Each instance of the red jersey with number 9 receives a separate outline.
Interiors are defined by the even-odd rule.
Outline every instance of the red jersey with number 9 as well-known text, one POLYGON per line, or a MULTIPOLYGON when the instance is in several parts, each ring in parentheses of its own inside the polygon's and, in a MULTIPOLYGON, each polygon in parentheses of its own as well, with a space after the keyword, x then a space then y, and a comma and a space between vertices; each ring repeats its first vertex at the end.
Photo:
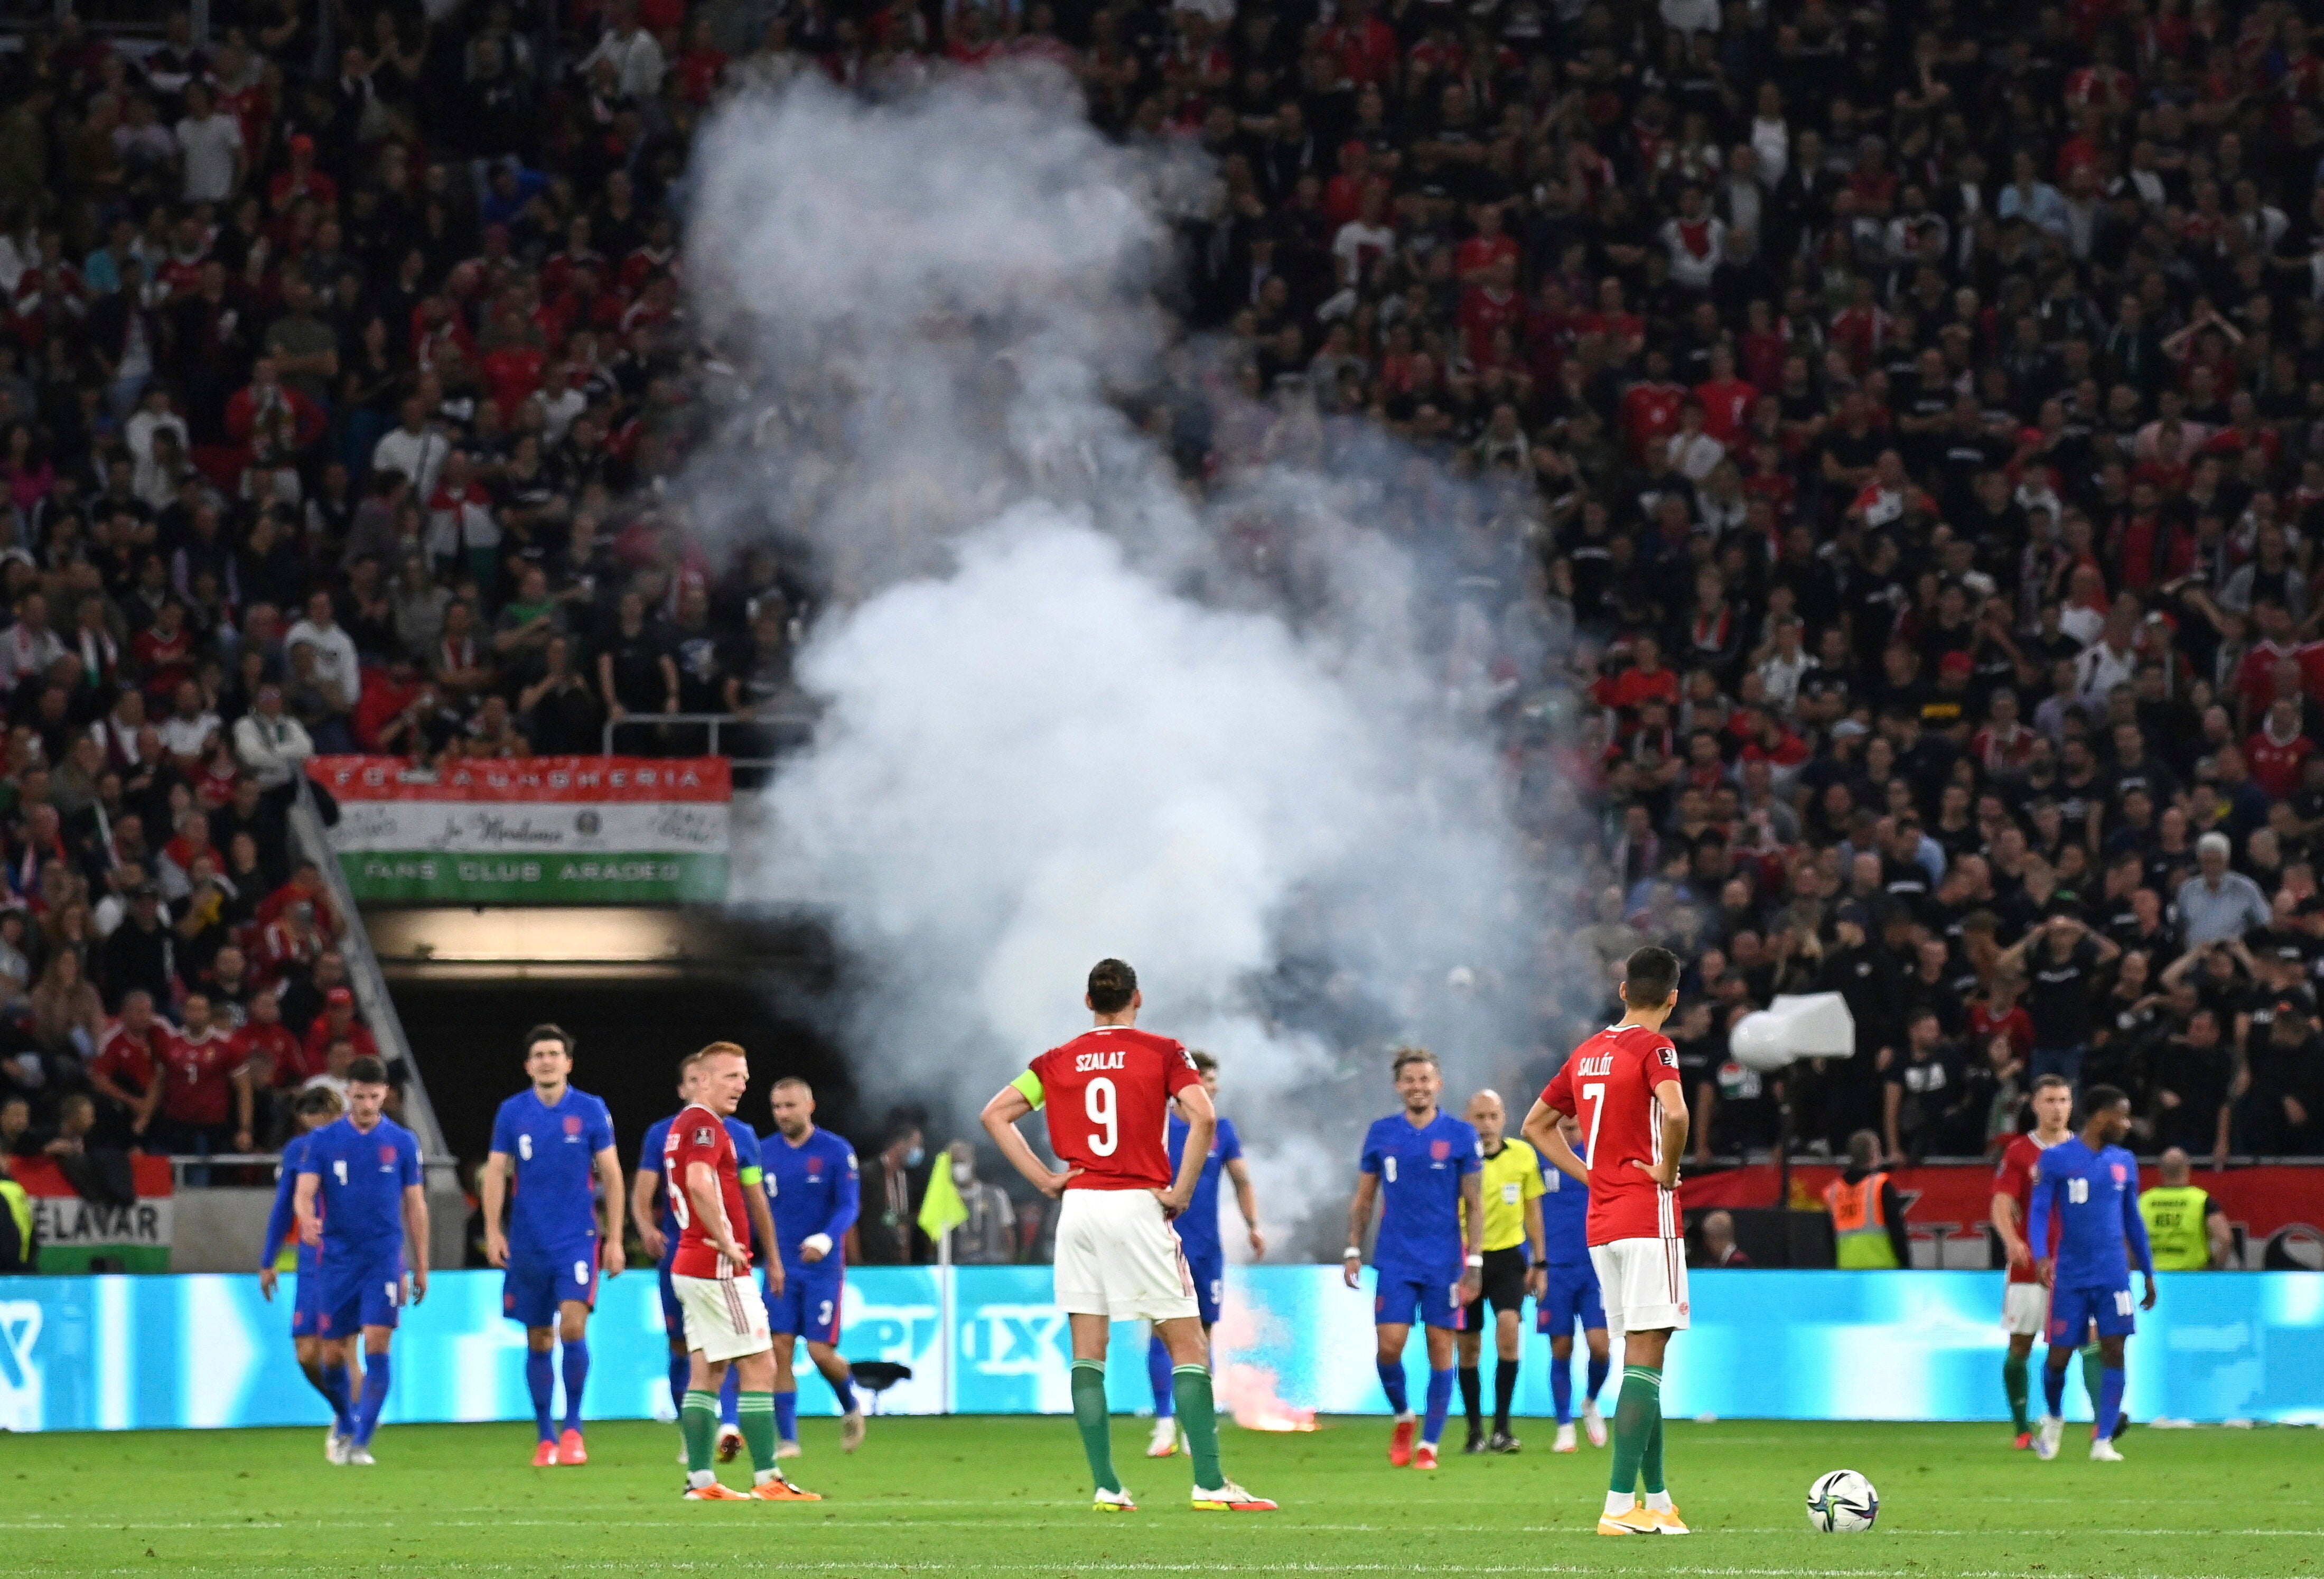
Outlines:
POLYGON ((1201 1078, 1184 1046, 1174 1039, 1127 1027, 1100 1027, 1036 1057, 1019 1084, 1038 1083, 1027 1097, 1047 1110, 1052 1152, 1069 1168, 1082 1169, 1067 1187, 1097 1190, 1167 1189, 1174 1180, 1167 1143, 1169 1099, 1201 1078))
POLYGON ((689 1104, 669 1122, 661 1168, 670 1207, 682 1230, 670 1269, 673 1275, 706 1279, 727 1279, 748 1275, 751 1230, 740 1182, 735 1146, 722 1120, 704 1105, 689 1104), (685 1185, 691 1164, 698 1161, 709 1165, 717 1179, 730 1235, 746 1254, 739 1264, 724 1256, 711 1242, 685 1185))
POLYGON ((1674 1194, 1635 1163, 1661 1166, 1663 1106, 1654 1091, 1661 1082, 1681 1080, 1674 1046, 1660 1030, 1635 1025, 1617 1025, 1596 1033, 1575 1049, 1540 1094, 1545 1104, 1577 1119, 1583 1132, 1590 1195, 1586 1240, 1592 1246, 1626 1239, 1682 1237, 1674 1194))

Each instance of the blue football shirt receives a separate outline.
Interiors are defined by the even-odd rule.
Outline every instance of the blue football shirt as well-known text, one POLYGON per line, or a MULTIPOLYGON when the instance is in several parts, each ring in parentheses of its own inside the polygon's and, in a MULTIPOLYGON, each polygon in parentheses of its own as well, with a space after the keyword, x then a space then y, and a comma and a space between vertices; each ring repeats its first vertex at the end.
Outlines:
POLYGON ((1545 1260, 1550 1264, 1567 1266, 1591 1264, 1587 1235, 1589 1193, 1587 1186, 1569 1177, 1545 1158, 1540 1159, 1545 1193, 1539 1198, 1545 1226, 1545 1260))
POLYGON ((1462 1177, 1481 1170, 1481 1146, 1474 1127, 1440 1109, 1429 1123, 1416 1128, 1401 1112, 1373 1122, 1364 1139, 1360 1170, 1379 1177, 1382 1209, 1374 1255, 1375 1265, 1436 1272, 1462 1264, 1464 1245, 1460 1212, 1462 1177))
MULTIPOLYGON (((722 1121, 736 1150, 739 1184, 746 1190, 762 1186, 761 1150, 758 1138, 746 1123, 731 1115, 722 1121)), ((664 1162, 667 1134, 675 1114, 650 1125, 641 1141, 639 1168, 659 1173, 664 1162)), ((658 1225, 665 1240, 664 1266, 674 1256, 680 1231, 670 1204, 670 1181, 664 1177, 658 1187, 658 1225)), ((750 1223, 733 1225, 739 1237, 754 1241, 754 1230, 750 1223)))
POLYGON ((615 1143, 610 1111, 601 1098, 567 1087, 555 1106, 545 1104, 530 1087, 503 1102, 495 1117, 490 1150, 512 1159, 513 1195, 508 1227, 512 1258, 561 1260, 596 1234, 598 1224, 594 1160, 598 1151, 615 1143))
POLYGON ((845 1233, 856 1221, 860 1205, 860 1179, 856 1154, 844 1137, 817 1127, 795 1147, 778 1131, 759 1139, 760 1162, 786 1270, 837 1270, 843 1266, 842 1245, 845 1233), (830 1237, 833 1249, 818 1262, 807 1263, 798 1250, 805 1238, 820 1233, 830 1237))
POLYGON ((325 1259, 336 1252, 373 1253, 399 1248, 403 1241, 402 1193, 406 1187, 422 1184, 418 1143, 411 1132, 383 1115, 370 1131, 359 1130, 347 1116, 310 1133, 299 1173, 318 1178, 318 1206, 322 1219, 325 1259))
POLYGON ((296 1270, 302 1273, 311 1271, 316 1251, 296 1237, 295 1197, 298 1181, 312 1131, 294 1135, 282 1149, 277 1191, 270 1214, 259 1264, 261 1270, 275 1266, 286 1242, 294 1243, 296 1270))
MULTIPOLYGON (((1217 1120, 1210 1152, 1202 1168, 1187 1208, 1174 1223, 1189 1260, 1216 1262, 1223 1258, 1220 1230, 1220 1188, 1224 1165, 1243 1156, 1233 1122, 1221 1114, 1217 1120)), ((1167 1118, 1167 1149, 1175 1180, 1191 1126, 1174 1111, 1167 1118)))
POLYGON ((2034 1165, 2034 1194, 2026 1230, 2029 1243, 2045 1244, 2052 1213, 2061 1223, 2053 1279, 2059 1288, 2127 1289, 2133 1251, 2141 1271, 2152 1272, 2153 1262, 2144 1219, 2137 1207, 2137 1167, 2133 1154, 2116 1145, 2094 1151, 2077 1136, 2043 1151, 2034 1165))

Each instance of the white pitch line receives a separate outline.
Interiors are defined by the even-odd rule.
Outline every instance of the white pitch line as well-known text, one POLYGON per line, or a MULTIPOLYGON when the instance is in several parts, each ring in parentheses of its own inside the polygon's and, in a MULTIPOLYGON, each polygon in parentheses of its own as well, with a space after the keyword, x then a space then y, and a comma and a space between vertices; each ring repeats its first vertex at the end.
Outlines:
MULTIPOLYGON (((1414 1575, 1527 1575, 1545 1574, 1603 1576, 1606 1565, 1512 1565, 1274 1564, 1057 1562, 1014 1564, 966 1562, 861 1560, 851 1562, 784 1562, 785 1570, 825 1573, 1126 1574, 1339 1574, 1353 1573, 1414 1575)), ((1703 1579, 1895 1579, 1896 1568, 1856 1568, 1654 1565, 1655 1573, 1700 1576, 1703 1579)), ((483 1563, 427 1559, 429 1571, 485 1574, 537 1572, 547 1566, 559 1572, 635 1572, 635 1563, 574 1562, 551 1557, 531 1564, 483 1563)), ((172 1573, 303 1574, 315 1572, 313 1565, 258 1566, 171 1563, 172 1573)), ((2024 1570, 1951 1570, 1947 1579, 2024 1579, 2024 1570)), ((2108 1579, 2222 1579, 2226 1576, 2181 1573, 2132 1574, 2108 1569, 2108 1579)), ((151 1574, 151 1566, 96 1570, 107 1574, 151 1574)), ((51 1572, 37 1568, 0 1569, 0 1575, 30 1576, 51 1572)), ((656 1565, 666 1570, 691 1571, 700 1565, 680 1562, 656 1565)))

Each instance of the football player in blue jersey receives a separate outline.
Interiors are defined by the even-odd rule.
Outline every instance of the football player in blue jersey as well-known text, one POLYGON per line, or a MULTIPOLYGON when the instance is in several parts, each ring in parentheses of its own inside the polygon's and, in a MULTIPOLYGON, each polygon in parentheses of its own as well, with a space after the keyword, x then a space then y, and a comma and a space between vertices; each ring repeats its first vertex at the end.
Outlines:
POLYGON ((1377 1200, 1381 1207, 1373 1258, 1378 1373, 1396 1418, 1388 1454, 1391 1465, 1434 1469, 1455 1380, 1455 1335, 1464 1325, 1464 1307, 1482 1285, 1481 1146, 1473 1126, 1440 1110, 1441 1068, 1432 1051, 1409 1046, 1397 1051, 1391 1067, 1403 1111, 1373 1122, 1363 1142, 1342 1270, 1348 1288, 1360 1287, 1363 1242, 1377 1200), (1425 1417, 1415 1446, 1416 1420, 1407 1402, 1403 1354, 1416 1316, 1425 1325, 1429 1370, 1425 1417))
POLYGON ((2144 1220, 2138 1208, 2138 1174, 2135 1157, 2119 1144, 2131 1129, 2131 1103, 2126 1093, 2100 1085, 2085 1094, 2085 1120, 2080 1134, 2044 1150, 2034 1164, 2034 1191, 2025 1237, 2029 1245, 2046 1246, 2052 1216, 2061 1224, 2055 1256, 2037 1259, 2036 1272, 2051 1290, 2043 1383, 2047 1411, 2036 1432, 2036 1455, 2044 1460, 2055 1458, 2062 1433, 2062 1399, 2066 1372, 2093 1324, 2098 1334, 2102 1373, 2089 1456, 2096 1462, 2120 1462, 2113 1439, 2125 1390, 2125 1344, 2136 1325, 2128 1273, 2134 1260, 2145 1279, 2140 1308, 2152 1309, 2158 1295, 2144 1220))
MULTIPOLYGON (((657 1261, 659 1285, 669 1348, 669 1383, 674 1414, 680 1412, 691 1373, 681 1309, 669 1271, 679 1237, 678 1223, 661 1172, 671 1117, 650 1125, 644 1135, 631 1192, 631 1215, 644 1251, 657 1261)), ((772 1253, 773 1226, 761 1176, 758 1136, 740 1117, 730 1114, 722 1121, 736 1148, 739 1181, 750 1222, 753 1255, 766 1265, 768 1290, 779 1294, 784 1279, 779 1257, 772 1253)), ((745 1445, 739 1421, 739 1371, 729 1365, 720 1390, 721 1420, 715 1453, 721 1464, 733 1461, 745 1445)), ((702 1055, 698 1052, 678 1061, 678 1089, 682 1109, 693 1101, 693 1072, 702 1055)))
POLYGON ((847 1363, 837 1353, 844 1300, 845 1238, 860 1213, 860 1178, 856 1154, 844 1138, 814 1125, 815 1100, 807 1081, 789 1076, 775 1083, 769 1100, 776 1131, 760 1140, 760 1158, 780 1257, 769 1255, 770 1279, 766 1297, 776 1368, 774 1398, 779 1458, 798 1455, 797 1385, 793 1366, 796 1344, 804 1336, 810 1359, 835 1393, 840 1408, 842 1449, 852 1454, 862 1442, 866 1425, 847 1363), (782 1276, 772 1276, 779 1260, 782 1276))
POLYGON ((624 1198, 610 1113, 603 1100, 571 1087, 574 1039, 555 1024, 540 1024, 528 1032, 523 1044, 530 1088, 502 1103, 495 1118, 490 1151, 479 1178, 488 1262, 504 1269, 503 1315, 523 1325, 527 1338, 526 1376, 539 1433, 532 1466, 586 1464, 581 1405, 589 1362, 586 1324, 594 1307, 600 1265, 608 1277, 624 1270, 620 1214, 624 1198), (566 1402, 561 1433, 553 1422, 552 1342, 560 1341, 566 1402), (513 1201, 505 1232, 502 1216, 513 1183, 513 1201))
POLYGON ((333 1410, 333 1423, 327 1428, 326 1461, 337 1464, 353 1435, 353 1402, 361 1382, 357 1359, 351 1354, 327 1367, 318 1328, 321 1288, 316 1249, 306 1244, 296 1233, 295 1201, 299 1173, 311 1132, 336 1121, 345 1109, 337 1091, 320 1085, 301 1090, 292 1106, 300 1131, 283 1147, 276 1196, 265 1232, 259 1270, 262 1297, 272 1303, 278 1282, 279 1260, 287 1244, 295 1250, 292 1266, 296 1277, 291 1326, 296 1359, 305 1375, 333 1410))
MULTIPOLYGON (((1220 1232, 1220 1186, 1222 1176, 1231 1181, 1254 1261, 1263 1258, 1266 1244, 1258 1219, 1255 1193, 1234 1124, 1222 1113, 1218 1116, 1212 1146, 1187 1208, 1174 1223, 1194 1284, 1197 1310, 1206 1338, 1218 1319, 1223 1289, 1224 1255, 1220 1232)), ((1147 1455, 1166 1458, 1177 1451, 1179 1436, 1175 1417, 1173 1363, 1167 1345, 1157 1334, 1149 1336, 1148 1370, 1156 1418, 1147 1455)), ((1167 1122, 1167 1150, 1174 1175, 1179 1166, 1190 1127, 1173 1103, 1167 1122)), ((1188 1053, 1215 1105, 1218 1082, 1217 1062, 1209 1053, 1191 1049, 1188 1053)))
MULTIPOLYGON (((1544 1159, 1542 1168, 1545 1192, 1540 1200, 1545 1235, 1546 1288, 1536 1302, 1536 1328, 1550 1338, 1552 1394, 1557 1420, 1554 1451, 1568 1453, 1578 1451, 1572 1417, 1572 1356, 1575 1325, 1581 1325, 1588 1350, 1587 1390, 1582 1409, 1583 1425, 1592 1447, 1605 1447, 1609 1434, 1597 1401, 1610 1371, 1609 1329, 1595 1269, 1590 1258, 1586 1230, 1589 1206, 1589 1188, 1544 1159)), ((1578 1157, 1586 1154, 1580 1122, 1572 1114, 1560 1114, 1560 1130, 1578 1157)))
POLYGON ((325 1367, 346 1364, 346 1344, 360 1334, 365 1366, 361 1392, 352 1412, 352 1431, 337 1463, 366 1466, 374 1463, 370 1448, 391 1383, 390 1345, 407 1293, 414 1304, 425 1297, 429 1278, 429 1223, 417 1139, 383 1113, 390 1093, 384 1064, 374 1056, 355 1058, 346 1067, 347 1114, 311 1132, 299 1170, 294 1205, 301 1242, 317 1250, 320 1292, 316 1318, 325 1367))

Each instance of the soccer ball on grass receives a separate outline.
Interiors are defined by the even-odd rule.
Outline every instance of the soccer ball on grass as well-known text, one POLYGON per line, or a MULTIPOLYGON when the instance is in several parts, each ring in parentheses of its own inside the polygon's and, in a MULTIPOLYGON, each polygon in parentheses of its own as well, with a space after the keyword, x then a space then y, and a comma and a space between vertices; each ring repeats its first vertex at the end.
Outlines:
POLYGON ((1818 1531, 1831 1533, 1850 1533, 1868 1530, 1873 1527, 1879 1507, 1877 1491, 1867 1478, 1857 1472, 1843 1469, 1831 1472, 1818 1478, 1811 1486, 1805 1501, 1810 1524, 1818 1531))

